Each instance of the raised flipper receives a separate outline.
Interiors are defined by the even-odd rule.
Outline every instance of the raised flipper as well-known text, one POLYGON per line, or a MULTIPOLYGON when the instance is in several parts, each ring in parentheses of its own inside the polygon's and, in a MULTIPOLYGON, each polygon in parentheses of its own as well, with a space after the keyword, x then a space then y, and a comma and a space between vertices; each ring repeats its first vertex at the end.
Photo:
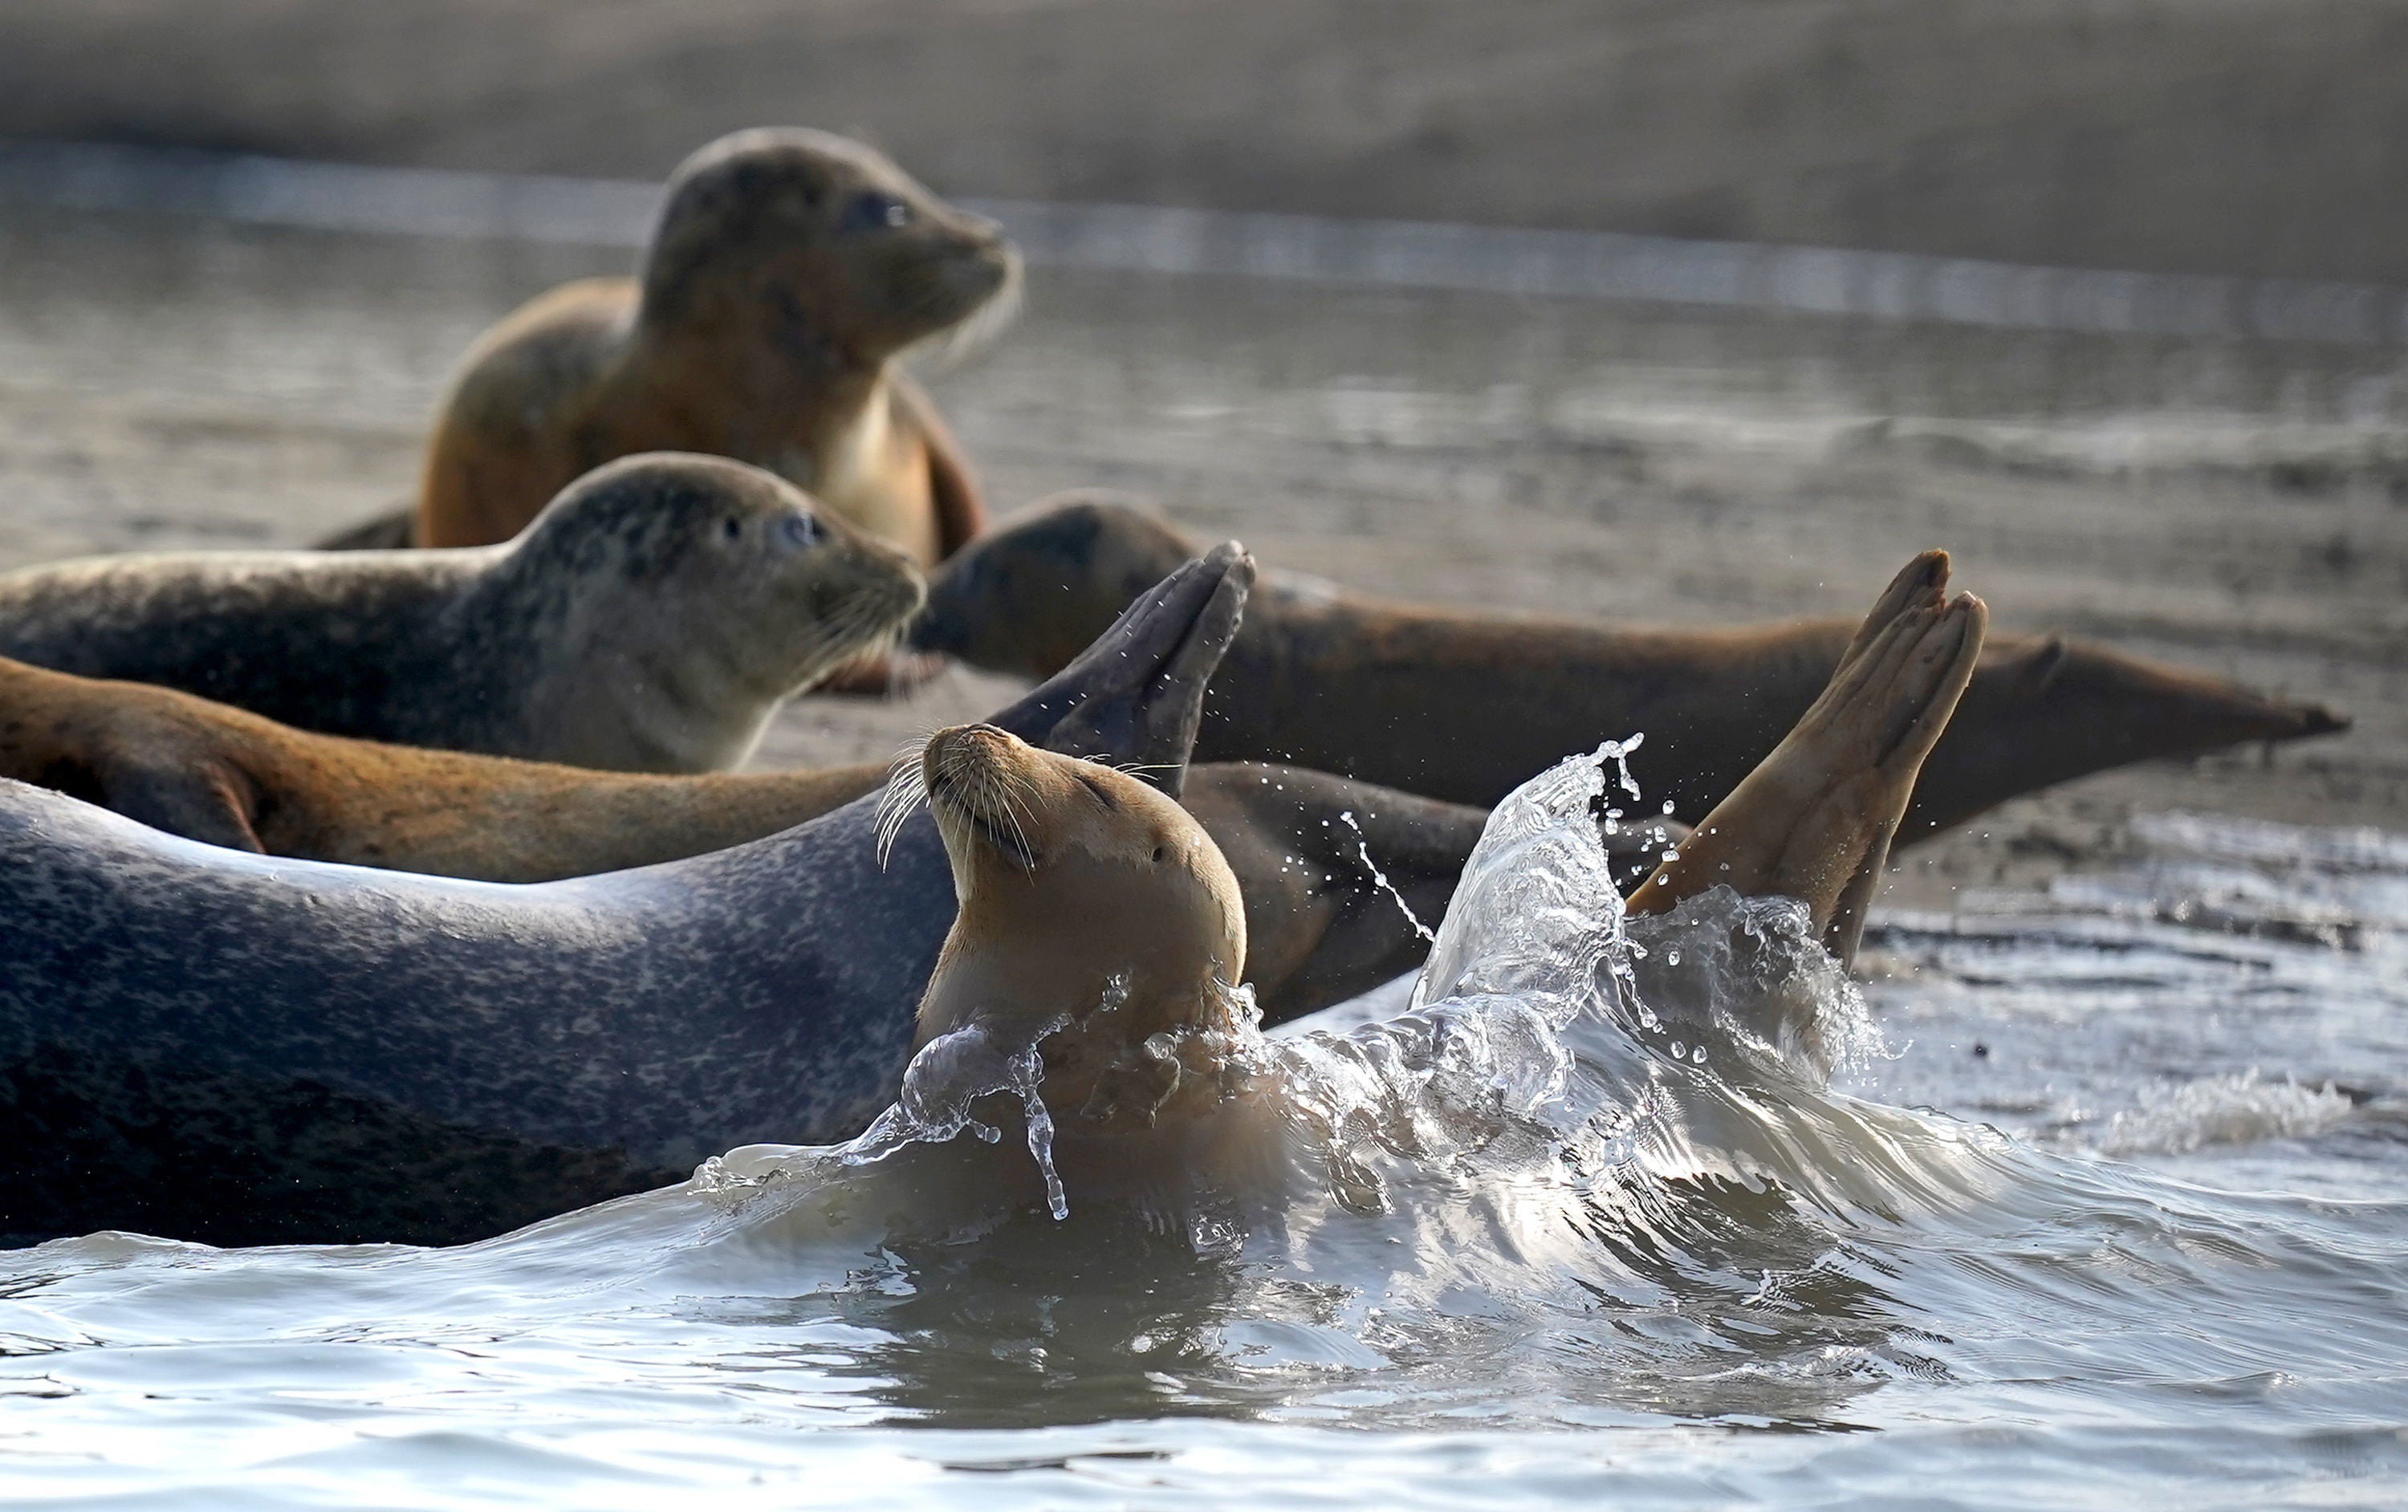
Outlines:
POLYGON ((1852 639, 1820 696, 1777 747, 1702 821, 1686 843, 1635 891, 1628 905, 1634 913, 1661 912, 1720 883, 1746 895, 1784 895, 1805 903, 1827 949, 1844 962, 1854 956, 1865 913, 1925 759, 1944 731, 1971 676, 1986 630, 1986 608, 1970 593, 1945 600, 1948 556, 1934 550, 1915 558, 1890 584, 1852 639))
POLYGON ((1207 683, 1236 635, 1255 571, 1252 557, 1231 541, 1182 566, 1130 606, 1108 630, 1057 675, 987 721, 1036 746, 1127 766, 1174 798, 1181 793, 1201 717, 1207 683))

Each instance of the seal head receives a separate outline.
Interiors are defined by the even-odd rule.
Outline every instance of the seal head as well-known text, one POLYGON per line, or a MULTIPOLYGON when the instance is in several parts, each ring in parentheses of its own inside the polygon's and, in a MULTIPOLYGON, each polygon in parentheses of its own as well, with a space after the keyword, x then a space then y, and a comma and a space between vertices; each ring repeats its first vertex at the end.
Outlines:
POLYGON ((763 470, 718 457, 658 452, 623 459, 587 474, 547 506, 463 607, 490 635, 544 647, 552 664, 529 683, 524 708, 529 726, 552 732, 552 748, 578 752, 585 764, 663 770, 724 769, 748 756, 777 705, 853 657, 884 649, 921 604, 925 587, 905 553, 851 525, 792 485, 763 470))
POLYGON ((1038 749, 988 724, 940 730, 925 746, 919 770, 954 877, 959 911, 918 1014, 920 1044, 975 1023, 1006 1043, 1041 1042, 1046 1103, 1098 1121, 1126 1110, 1150 1118, 1179 1080, 1176 1065, 1147 1053, 1170 1031, 1216 1028, 1242 1001, 1234 991, 1246 961, 1245 917, 1238 882, 1210 835, 1178 803, 1131 774, 1097 763, 1038 749))
POLYGON ((994 222, 947 205, 876 150, 834 134, 798 128, 763 128, 732 134, 700 149, 676 170, 641 275, 641 321, 656 326, 708 327, 727 324, 763 330, 795 347, 787 355, 810 363, 872 362, 963 321, 1014 280, 1018 255, 994 222))

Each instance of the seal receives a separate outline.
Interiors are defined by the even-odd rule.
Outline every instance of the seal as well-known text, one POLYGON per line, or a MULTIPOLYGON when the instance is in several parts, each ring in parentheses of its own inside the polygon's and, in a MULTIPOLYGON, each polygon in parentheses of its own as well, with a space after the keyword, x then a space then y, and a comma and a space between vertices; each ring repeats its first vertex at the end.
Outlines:
MULTIPOLYGON (((1854 635, 1850 620, 1811 620, 1698 631, 1606 626, 1570 619, 1509 617, 1381 600, 1273 570, 1257 588, 1244 631, 1214 680, 1197 759, 1280 761, 1484 807, 1601 732, 1644 732, 1631 766, 1647 795, 1693 823, 1739 783, 1813 702, 1854 635)), ((2319 706, 2268 698, 2221 679, 2059 636, 1993 635, 1946 735, 1925 766, 1899 843, 1911 844, 2025 792, 2139 760, 2191 755, 2245 742, 2286 741, 2346 729, 2348 720, 2319 706)), ((1041 504, 992 532, 939 571, 911 643, 993 670, 1043 677, 1189 546, 1174 525, 1126 497, 1088 491, 1041 504)))
POLYGON ((570 480, 610 459, 652 449, 709 452, 756 464, 811 492, 832 510, 930 565, 979 532, 985 514, 971 471, 931 401, 896 366, 896 355, 991 309, 1008 309, 1019 257, 995 224, 945 205, 877 151, 842 136, 795 128, 739 131, 703 147, 676 170, 637 278, 581 279, 543 294, 499 321, 471 347, 442 401, 425 450, 409 539, 379 521, 329 544, 469 546, 509 539, 570 480))
MULTIPOLYGON (((906 1182, 924 1191, 931 1168, 974 1171, 976 1188, 1065 1208, 1065 1191, 1160 1202, 1201 1187, 1222 1199, 1292 1181, 1313 1159, 1275 1080, 1246 1064, 1240 982, 1249 942, 1236 880, 1208 834, 1176 805, 1122 775, 1039 750, 991 725, 942 730, 927 744, 921 778, 947 853, 960 906, 918 1009, 914 1080, 927 1064, 938 1080, 963 1064, 1028 1065, 1028 1080, 970 1080, 952 1091, 1020 1096, 1035 1165, 1003 1148, 958 1140, 922 1147, 906 1182)), ((1947 556, 1928 551, 1901 570, 1850 637, 1826 687, 1784 737, 1632 893, 1631 911, 1658 913, 1716 887, 1799 900, 1833 955, 1853 958, 1870 899, 1925 762, 1971 681, 1986 629, 1986 608, 1969 593, 1946 599, 1947 556)), ((1769 1040, 1794 1039, 1797 1026, 1765 1024, 1769 1040)), ((1775 1018, 1789 1005, 1769 1000, 1753 1010, 1775 1018)))
MULTIPOLYGON (((869 763, 811 770, 690 776, 617 773, 315 735, 163 687, 77 678, 0 659, 0 777, 42 785, 184 837, 262 854, 499 882, 538 882, 640 867, 734 847, 789 830, 882 788, 889 768, 869 763)), ((1182 799, 1240 876, 1255 963, 1251 984, 1273 1023, 1354 995, 1414 968, 1425 952, 1414 918, 1440 914, 1486 820, 1485 812, 1288 767, 1219 763, 1190 768, 1182 799)), ((1626 861, 1651 861, 1670 836, 1626 829, 1607 840, 1626 861)))
POLYGON ((780 703, 851 658, 882 648, 919 606, 924 589, 910 562, 767 472, 720 458, 665 454, 623 459, 572 483, 518 539, 496 547, 423 551, 158 554, 98 558, 35 568, 0 578, 0 654, 68 673, 163 684, 322 733, 615 769, 695 772, 733 766, 750 755, 780 703))
MULTIPOLYGON (((701 1156, 752 1141, 850 1134, 891 1098, 911 1042, 913 1015, 955 909, 950 868, 934 825, 916 816, 896 829, 882 868, 876 800, 865 799, 766 840, 665 865, 535 886, 502 886, 245 855, 169 836, 47 790, 0 783, 0 916, 10 940, 0 1005, 0 1230, 21 1234, 122 1228, 229 1244, 356 1238, 445 1242, 500 1232, 540 1216, 678 1177, 701 1156)), ((996 725, 1056 752, 1132 764, 1168 793, 1182 788, 1208 676, 1235 632, 1253 570, 1238 548, 1223 547, 1159 584, 1065 672, 995 716, 996 725)))

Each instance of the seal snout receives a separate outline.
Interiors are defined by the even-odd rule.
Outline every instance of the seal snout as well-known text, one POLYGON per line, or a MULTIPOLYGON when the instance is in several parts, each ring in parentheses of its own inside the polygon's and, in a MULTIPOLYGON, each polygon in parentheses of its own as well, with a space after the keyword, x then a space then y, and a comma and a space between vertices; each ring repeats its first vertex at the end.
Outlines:
POLYGON ((1014 736, 988 723, 953 726, 931 735, 921 755, 922 777, 932 806, 940 820, 949 817, 964 821, 974 837, 1024 869, 1033 867, 1038 858, 1028 834, 1035 806, 1035 787, 1025 771, 1026 749, 1014 736))

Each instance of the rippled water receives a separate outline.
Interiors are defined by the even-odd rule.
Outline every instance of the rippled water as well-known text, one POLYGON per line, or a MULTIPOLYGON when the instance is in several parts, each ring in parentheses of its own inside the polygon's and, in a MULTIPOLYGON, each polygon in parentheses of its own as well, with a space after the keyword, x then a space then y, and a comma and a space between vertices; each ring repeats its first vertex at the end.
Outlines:
MULTIPOLYGON (((1294 1152, 1234 1187, 1107 1201, 997 1212, 947 1172, 1029 1155, 1014 1139, 885 1149, 735 1151, 693 1181, 452 1251, 377 1248, 222 1251, 109 1234, 0 1257, 0 1495, 115 1505, 665 1506, 703 1487, 719 1505, 2226 1505, 2396 1504, 2408 1489, 2408 1194, 2399 1175, 2408 841, 2371 832, 2315 832, 2172 814, 2139 821, 2118 869, 1876 929, 1862 993, 1809 944, 1794 909, 1714 896, 1622 934, 1585 815, 1596 769, 1568 763, 1499 813, 1411 1004, 1346 1032, 1236 1037, 1218 1051, 1294 1152)), ((920 1114, 941 1104, 949 1070, 931 1063, 920 1114)))

